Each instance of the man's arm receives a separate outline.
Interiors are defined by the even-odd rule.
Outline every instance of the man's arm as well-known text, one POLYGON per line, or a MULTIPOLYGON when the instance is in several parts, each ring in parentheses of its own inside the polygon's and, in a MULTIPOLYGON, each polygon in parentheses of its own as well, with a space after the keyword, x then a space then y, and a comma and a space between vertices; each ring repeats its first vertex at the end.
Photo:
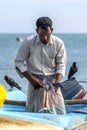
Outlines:
POLYGON ((20 46, 20 47, 15 60, 15 67, 17 71, 20 76, 20 77, 24 77, 33 85, 31 86, 37 87, 41 87, 41 81, 34 76, 29 72, 27 71, 27 67, 25 63, 24 63, 29 56, 30 52, 28 44, 26 42, 24 43, 20 46))
POLYGON ((63 76, 61 73, 57 73, 59 74, 56 74, 56 77, 55 82, 60 82, 63 76))
POLYGON ((18 72, 22 75, 31 83, 33 87, 38 88, 42 87, 42 81, 37 78, 27 71, 23 72, 22 73, 18 67, 16 67, 17 72, 18 72))
POLYGON ((57 47, 58 50, 57 53, 55 61, 56 63, 56 80, 59 81, 63 78, 62 77, 66 76, 65 75, 66 66, 67 60, 66 50, 63 42, 62 41, 59 47, 60 48, 57 47))

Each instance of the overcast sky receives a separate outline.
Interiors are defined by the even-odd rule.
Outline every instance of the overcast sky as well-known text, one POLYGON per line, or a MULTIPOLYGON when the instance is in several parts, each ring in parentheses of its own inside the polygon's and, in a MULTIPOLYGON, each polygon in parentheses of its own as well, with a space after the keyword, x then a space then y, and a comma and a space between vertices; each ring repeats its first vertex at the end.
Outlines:
POLYGON ((53 21, 54 32, 61 33, 87 33, 87 0, 0 0, 0 33, 11 33, 15 32, 16 33, 28 33, 35 32, 36 27, 35 24, 38 17, 43 16, 49 16, 53 21))

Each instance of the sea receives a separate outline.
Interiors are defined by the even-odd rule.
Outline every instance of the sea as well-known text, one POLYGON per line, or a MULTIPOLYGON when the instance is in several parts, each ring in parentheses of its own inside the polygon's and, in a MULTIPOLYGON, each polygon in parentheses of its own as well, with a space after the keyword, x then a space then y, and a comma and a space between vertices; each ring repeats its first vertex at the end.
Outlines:
MULTIPOLYGON (((15 65, 14 61, 18 50, 22 42, 16 40, 17 37, 23 38, 24 39, 29 36, 33 34, 29 33, 14 33, 8 34, 10 33, 1 33, 0 36, 0 84, 2 84, 8 91, 10 87, 9 86, 4 79, 5 74, 6 75, 12 78, 22 87, 22 91, 25 93, 27 93, 27 90, 28 82, 25 78, 21 78, 17 73, 15 69, 15 65)), ((63 81, 67 80, 67 78, 69 71, 70 67, 74 61, 75 63, 76 61, 78 68, 78 72, 76 72, 74 76, 81 84, 84 88, 86 91, 87 89, 87 34, 77 34, 79 33, 74 34, 68 33, 70 34, 64 33, 66 34, 55 33, 56 36, 61 38, 64 42, 67 54, 67 63, 65 77, 61 80, 63 81)))

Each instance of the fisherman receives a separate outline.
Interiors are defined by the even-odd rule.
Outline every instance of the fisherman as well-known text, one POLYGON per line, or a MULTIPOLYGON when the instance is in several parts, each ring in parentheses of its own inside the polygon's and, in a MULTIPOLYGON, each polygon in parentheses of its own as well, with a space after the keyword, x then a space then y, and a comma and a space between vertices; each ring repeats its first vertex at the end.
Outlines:
POLYGON ((61 90, 59 86, 55 88, 53 87, 52 83, 55 82, 59 83, 65 74, 66 64, 66 52, 65 47, 63 41, 59 38, 51 34, 53 33, 52 20, 48 17, 41 17, 37 19, 36 24, 36 30, 37 34, 31 36, 24 40, 23 44, 20 47, 15 60, 15 65, 17 72, 22 76, 20 77, 25 77, 29 82, 28 92, 27 99, 26 107, 26 111, 33 112, 45 112, 57 114, 64 114, 66 113, 63 96, 62 95, 61 90))

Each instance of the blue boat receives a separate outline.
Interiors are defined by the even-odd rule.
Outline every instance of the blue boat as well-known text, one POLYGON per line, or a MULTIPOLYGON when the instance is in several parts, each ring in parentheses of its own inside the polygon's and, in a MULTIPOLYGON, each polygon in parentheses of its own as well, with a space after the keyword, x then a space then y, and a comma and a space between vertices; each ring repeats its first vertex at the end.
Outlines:
POLYGON ((48 130, 87 130, 87 99, 82 99, 68 100, 70 101, 66 100, 65 101, 66 106, 67 114, 63 115, 58 115, 43 113, 35 113, 25 112, 26 96, 22 91, 18 90, 14 90, 12 91, 8 91, 7 94, 7 98, 3 106, 0 110, 0 130, 45 130, 43 129, 48 130))

